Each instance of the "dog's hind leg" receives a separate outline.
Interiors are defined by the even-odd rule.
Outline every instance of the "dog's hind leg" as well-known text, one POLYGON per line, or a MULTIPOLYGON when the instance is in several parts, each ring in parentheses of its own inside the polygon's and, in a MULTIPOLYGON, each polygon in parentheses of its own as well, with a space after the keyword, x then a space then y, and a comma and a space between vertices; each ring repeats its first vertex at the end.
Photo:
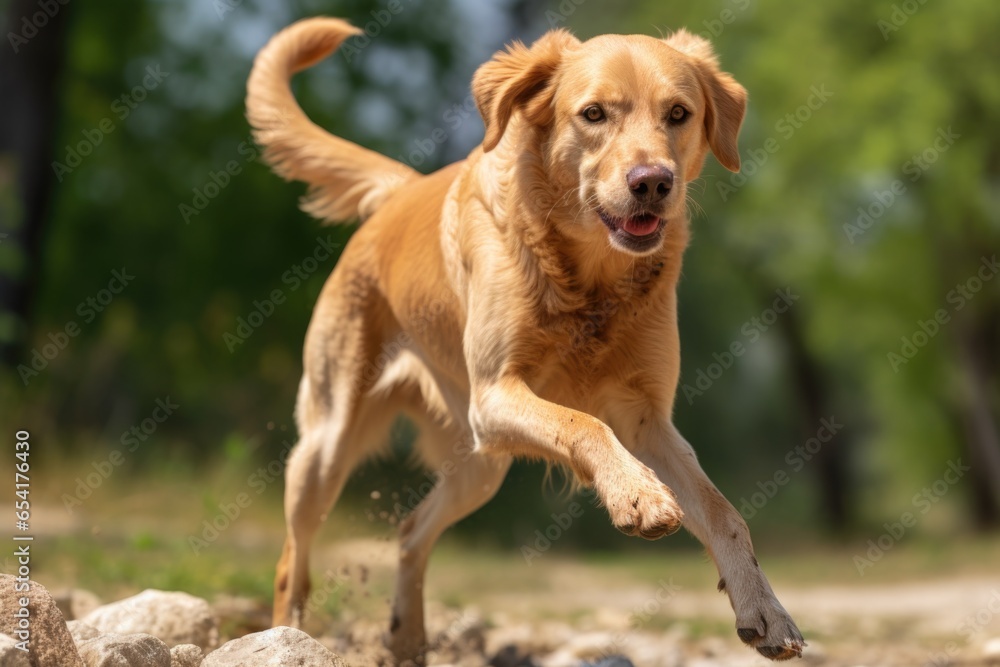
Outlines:
MULTIPOLYGON (((299 627, 307 610, 309 591, 309 553, 313 538, 339 496, 348 477, 357 463, 386 439, 393 419, 380 413, 381 401, 359 398, 352 393, 353 387, 343 390, 350 395, 340 397, 325 419, 308 425, 309 419, 300 419, 301 438, 289 457, 285 473, 286 480, 285 497, 286 541, 276 572, 274 595, 273 625, 288 625, 299 627)), ((300 394, 300 401, 309 400, 307 386, 300 394)))
POLYGON ((423 593, 425 572, 430 554, 438 538, 448 527, 477 510, 493 497, 499 488, 510 466, 510 459, 505 457, 488 457, 472 452, 470 436, 463 437, 458 430, 438 428, 422 429, 421 438, 433 438, 439 451, 446 452, 446 458, 435 462, 434 473, 439 481, 400 526, 400 555, 395 598, 393 607, 388 644, 399 664, 409 660, 420 662, 427 647, 424 619, 423 593))

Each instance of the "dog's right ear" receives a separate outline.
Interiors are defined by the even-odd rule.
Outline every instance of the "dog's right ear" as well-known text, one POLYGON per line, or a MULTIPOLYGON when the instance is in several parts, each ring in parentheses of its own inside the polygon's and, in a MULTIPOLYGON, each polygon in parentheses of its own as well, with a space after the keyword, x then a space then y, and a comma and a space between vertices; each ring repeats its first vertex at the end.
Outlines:
POLYGON ((515 110, 520 109, 529 122, 540 126, 550 122, 553 116, 551 105, 555 89, 555 76, 561 63, 564 51, 581 43, 565 29, 546 32, 529 49, 520 42, 514 42, 504 51, 497 52, 491 60, 479 67, 473 78, 472 93, 485 125, 485 135, 482 144, 484 152, 492 151, 500 141, 515 110))
POLYGON ((741 164, 737 138, 747 109, 747 90, 729 74, 721 71, 718 60, 711 45, 706 39, 681 29, 665 39, 667 45, 693 59, 699 68, 700 75, 706 88, 707 106, 705 117, 706 138, 713 153, 723 166, 733 172, 739 172, 741 164))

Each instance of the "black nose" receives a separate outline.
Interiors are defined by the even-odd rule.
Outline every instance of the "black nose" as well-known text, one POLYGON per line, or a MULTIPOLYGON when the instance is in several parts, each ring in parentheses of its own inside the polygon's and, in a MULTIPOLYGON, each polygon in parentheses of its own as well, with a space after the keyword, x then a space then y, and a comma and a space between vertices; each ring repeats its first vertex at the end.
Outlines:
POLYGON ((626 177, 628 185, 634 197, 639 201, 646 204, 658 202, 668 195, 673 185, 674 175, 671 169, 661 165, 634 166, 628 173, 626 177))

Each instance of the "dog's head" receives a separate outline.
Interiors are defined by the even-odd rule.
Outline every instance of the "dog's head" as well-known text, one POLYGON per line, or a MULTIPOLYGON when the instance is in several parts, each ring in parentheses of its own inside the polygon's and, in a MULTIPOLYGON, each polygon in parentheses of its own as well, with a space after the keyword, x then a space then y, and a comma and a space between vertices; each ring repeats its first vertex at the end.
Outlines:
POLYGON ((490 152, 499 144, 516 113, 521 118, 519 131, 537 137, 551 196, 555 205, 574 204, 580 214, 552 219, 570 237, 591 241, 609 236, 612 247, 636 255, 650 254, 661 247, 666 226, 686 216, 686 185, 698 176, 709 149, 728 170, 740 170, 737 138, 746 107, 747 91, 728 74, 721 72, 709 42, 682 30, 663 40, 642 36, 605 35, 582 42, 560 29, 545 34, 529 48, 515 44, 479 68, 473 82, 473 93, 485 124, 484 152, 490 152))

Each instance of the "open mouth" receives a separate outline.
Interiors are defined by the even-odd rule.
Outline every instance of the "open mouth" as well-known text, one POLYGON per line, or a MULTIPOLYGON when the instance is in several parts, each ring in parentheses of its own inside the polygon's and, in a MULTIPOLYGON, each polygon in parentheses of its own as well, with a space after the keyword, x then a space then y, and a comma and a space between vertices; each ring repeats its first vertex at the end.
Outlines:
POLYGON ((602 209, 598 209, 598 214, 602 221, 611 233, 612 240, 625 249, 635 252, 645 252, 650 250, 658 244, 664 224, 664 220, 658 216, 648 213, 622 218, 613 216, 602 209))

